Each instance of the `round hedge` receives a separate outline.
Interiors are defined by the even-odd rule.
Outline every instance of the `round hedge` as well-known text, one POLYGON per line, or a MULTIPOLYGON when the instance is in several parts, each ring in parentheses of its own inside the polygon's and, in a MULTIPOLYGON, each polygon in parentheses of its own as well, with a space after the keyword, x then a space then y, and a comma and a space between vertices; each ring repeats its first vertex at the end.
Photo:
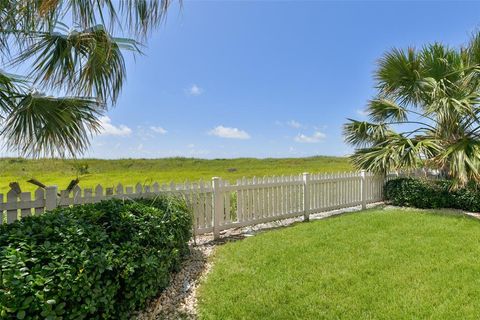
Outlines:
POLYGON ((37 319, 126 319, 137 309, 167 286, 171 272, 179 267, 182 258, 188 251, 188 242, 191 236, 191 214, 184 202, 176 198, 162 197, 154 200, 122 201, 116 200, 55 210, 38 216, 28 217, 9 225, 0 225, 0 318, 37 319))

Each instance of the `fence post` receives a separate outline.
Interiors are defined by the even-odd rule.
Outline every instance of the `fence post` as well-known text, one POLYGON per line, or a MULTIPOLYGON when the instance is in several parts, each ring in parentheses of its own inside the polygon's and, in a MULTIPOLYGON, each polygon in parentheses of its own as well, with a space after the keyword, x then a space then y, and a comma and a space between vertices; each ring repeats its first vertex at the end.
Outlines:
POLYGON ((55 209, 57 206, 57 196, 58 190, 57 186, 49 186, 45 188, 46 192, 45 193, 45 210, 47 211, 55 209))
POLYGON ((361 207, 362 209, 366 209, 367 200, 366 197, 366 172, 365 170, 361 170, 360 174, 361 178, 361 207))
POLYGON ((303 203, 304 217, 304 221, 308 222, 309 220, 310 203, 309 198, 308 184, 310 179, 310 174, 305 172, 304 174, 303 172, 303 203))
POLYGON ((220 226, 221 220, 223 213, 223 202, 221 188, 221 178, 217 177, 212 177, 213 200, 213 210, 214 208, 213 217, 213 229, 214 239, 218 239, 220 235, 220 226))

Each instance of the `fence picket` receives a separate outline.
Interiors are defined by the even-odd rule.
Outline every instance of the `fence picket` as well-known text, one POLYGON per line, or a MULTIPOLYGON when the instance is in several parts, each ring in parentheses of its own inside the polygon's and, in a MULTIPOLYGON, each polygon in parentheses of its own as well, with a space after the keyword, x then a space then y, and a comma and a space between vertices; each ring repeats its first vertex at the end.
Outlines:
POLYGON ((18 195, 17 194, 14 190, 10 190, 7 194, 7 219, 7 223, 11 223, 17 220, 18 211, 17 210, 17 199, 18 195), (9 209, 8 207, 12 207, 12 209, 9 209))
POLYGON ((115 190, 117 195, 121 196, 122 194, 123 196, 124 191, 123 191, 124 189, 122 184, 120 183, 119 183, 116 188, 115 190))
MULTIPOLYGON (((238 191, 237 189, 237 219, 236 217, 237 222, 243 222, 243 190, 239 189, 238 191)), ((241 187, 242 185, 242 181, 241 179, 237 179, 237 187, 241 187)))
POLYGON ((97 185, 95 188, 95 196, 94 201, 95 203, 100 202, 103 198, 103 187, 101 185, 97 185))
POLYGON ((270 176, 269 179, 271 195, 270 203, 271 207, 271 216, 275 216, 278 214, 277 209, 276 200, 277 198, 276 193, 276 189, 275 184, 276 180, 274 176, 270 176))
MULTIPOLYGON (((227 224, 231 222, 231 212, 230 214, 231 208, 231 202, 230 204, 231 192, 229 191, 227 191, 223 193, 225 198, 224 201, 224 223, 227 224)), ((228 181, 223 181, 223 185, 227 187, 229 186, 229 185, 228 181)))
POLYGON ((59 205, 61 207, 66 207, 70 205, 70 192, 67 190, 63 190, 60 192, 60 196, 59 205))
POLYGON ((85 204, 92 203, 93 201, 93 193, 91 188, 87 188, 85 189, 84 190, 84 198, 83 200, 85 204))
POLYGON ((139 196, 142 194, 143 188, 141 184, 139 183, 138 182, 135 186, 135 194, 139 196))
POLYGON ((248 182, 247 182, 249 186, 248 191, 249 214, 248 216, 250 221, 255 220, 255 216, 254 199, 254 188, 253 179, 247 179, 248 182))
POLYGON ((197 183, 191 183, 191 191, 190 189, 191 197, 191 205, 192 209, 195 214, 193 218, 195 230, 199 229, 201 224, 200 223, 199 215, 200 211, 200 208, 198 194, 198 190, 199 188, 197 183))
POLYGON ((281 196, 279 183, 280 183, 279 177, 274 177, 274 182, 275 180, 276 186, 274 187, 275 203, 275 211, 278 216, 282 215, 281 211, 280 198, 281 196))
POLYGON ((203 228, 212 226, 210 224, 211 219, 207 220, 207 216, 209 216, 207 213, 207 206, 208 200, 207 202, 208 196, 207 198, 204 182, 205 181, 201 180, 199 185, 200 191, 198 199, 199 215, 198 220, 199 218, 199 225, 203 228))
POLYGON ((31 193, 29 192, 22 192, 20 196, 21 206, 21 217, 23 218, 31 215, 31 208, 30 204, 31 198, 31 193), (28 203, 28 207, 23 205, 24 202, 27 206, 28 203))
MULTIPOLYGON (((37 188, 34 194, 35 201, 34 210, 35 215, 40 215, 40 214, 44 213, 45 203, 45 193, 44 189, 40 188, 37 188)), ((0 204, 2 201, 2 199, 0 194, 0 204)), ((1 215, 0 216, 0 221, 1 219, 1 215)), ((0 212, 1 213, 1 209, 0 212)))
POLYGON ((82 204, 83 202, 83 200, 81 196, 81 189, 77 184, 72 191, 73 195, 73 204, 82 204))
POLYGON ((207 227, 213 227, 213 217, 214 213, 213 208, 213 200, 214 202, 213 195, 211 184, 205 184, 205 211, 206 223, 207 227))
POLYGON ((251 208, 251 219, 254 220, 258 218, 257 207, 257 201, 256 197, 258 184, 257 182, 257 178, 254 176, 251 181, 252 188, 250 188, 250 194, 251 200, 250 198, 251 208))

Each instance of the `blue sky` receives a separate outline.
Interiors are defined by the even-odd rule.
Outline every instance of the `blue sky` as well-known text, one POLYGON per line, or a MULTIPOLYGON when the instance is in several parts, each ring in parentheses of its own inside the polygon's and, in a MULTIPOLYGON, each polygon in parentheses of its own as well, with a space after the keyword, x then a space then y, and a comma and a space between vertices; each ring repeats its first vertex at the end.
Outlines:
POLYGON ((366 101, 375 94, 372 76, 376 61, 384 52, 394 47, 421 46, 426 43, 437 41, 456 47, 466 43, 471 33, 478 29, 480 21, 480 2, 360 2, 286 1, 184 1, 182 11, 175 7, 170 8, 167 23, 150 37, 144 56, 127 57, 128 79, 118 103, 104 118, 104 132, 93 139, 92 146, 85 156, 105 158, 141 157, 148 158, 179 156, 210 158, 256 157, 294 157, 318 155, 346 155, 353 150, 343 142, 341 132, 342 125, 348 117, 361 118, 366 101))

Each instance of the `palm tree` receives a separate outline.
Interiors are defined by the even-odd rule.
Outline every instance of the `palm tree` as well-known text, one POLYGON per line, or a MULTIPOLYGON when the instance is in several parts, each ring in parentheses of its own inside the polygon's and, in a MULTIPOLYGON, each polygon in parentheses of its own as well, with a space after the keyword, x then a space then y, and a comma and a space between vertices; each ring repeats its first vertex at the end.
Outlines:
POLYGON ((144 41, 150 31, 161 23, 172 0, 24 0, 8 1, 0 1, 0 54, 4 68, 26 70, 23 76, 0 70, 0 136, 8 149, 30 156, 74 156, 85 151, 92 135, 99 130, 99 116, 111 105, 115 104, 125 81, 126 71, 122 51, 129 51, 135 54, 140 53, 140 41, 144 41))
POLYGON ((345 140, 357 148, 350 159, 359 168, 383 173, 394 170, 427 167, 436 169, 453 180, 455 186, 465 185, 469 181, 480 182, 480 59, 480 33, 473 36, 469 44, 456 50, 440 43, 429 44, 420 49, 410 48, 406 50, 394 49, 386 53, 379 61, 375 75, 378 93, 369 103, 366 111, 370 121, 361 121, 350 119, 344 126, 345 140))

